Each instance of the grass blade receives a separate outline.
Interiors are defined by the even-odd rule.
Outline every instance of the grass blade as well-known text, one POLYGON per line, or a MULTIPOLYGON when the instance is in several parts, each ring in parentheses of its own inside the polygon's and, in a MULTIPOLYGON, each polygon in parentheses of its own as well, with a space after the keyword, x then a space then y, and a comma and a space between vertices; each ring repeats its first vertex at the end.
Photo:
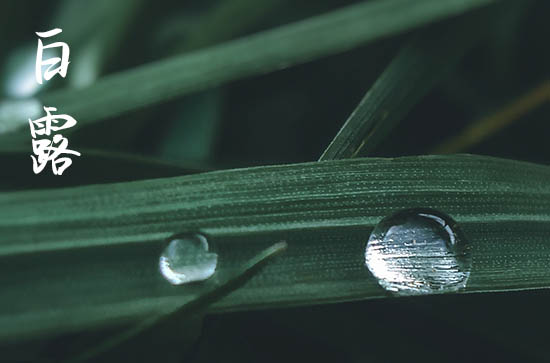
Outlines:
POLYGON ((342 301, 387 296, 364 267, 364 249, 371 230, 382 218, 402 208, 430 207, 448 213, 459 223, 471 243, 474 262, 466 292, 499 291, 549 287, 550 225, 550 168, 533 164, 485 157, 458 155, 395 158, 391 159, 355 159, 221 171, 173 178, 53 190, 0 193, 0 276, 2 288, 0 303, 0 339, 12 339, 55 331, 60 332, 107 324, 112 321, 135 322, 156 312, 167 312, 197 297, 201 290, 195 286, 179 289, 166 283, 158 272, 158 258, 168 238, 175 233, 201 231, 211 236, 226 272, 238 269, 254 252, 270 245, 273 240, 286 240, 289 246, 285 256, 269 265, 240 289, 211 306, 217 311, 342 301))
POLYGON ((483 141, 514 122, 519 120, 531 111, 550 101, 550 81, 547 80, 543 82, 503 107, 498 111, 473 122, 456 135, 440 144, 434 148, 433 153, 440 154, 454 153, 467 150, 483 141))
MULTIPOLYGON (((257 254, 243 265, 240 269, 229 276, 224 277, 214 276, 209 280, 204 283, 202 293, 195 299, 185 303, 172 311, 161 315, 154 315, 138 323, 134 327, 123 332, 106 340, 97 346, 70 360, 70 362, 81 362, 86 361, 112 349, 125 342, 154 328, 165 333, 174 331, 173 327, 169 328, 170 325, 183 325, 186 318, 198 313, 212 303, 243 285, 247 281, 255 274, 271 259, 285 250, 288 245, 284 242, 278 242, 257 254)), ((133 347, 133 355, 136 355, 135 350, 140 348, 133 347)))
POLYGON ((408 43, 404 47, 383 72, 372 87, 366 94, 322 155, 319 160, 340 159, 354 157, 359 154, 368 155, 382 142, 393 128, 401 121, 417 102, 421 100, 459 61, 466 52, 475 44, 479 34, 473 31, 479 30, 472 23, 472 16, 442 24, 433 29, 426 29, 416 36, 408 43))
MULTIPOLYGON (((446 0, 378 0, 356 4, 343 9, 206 49, 156 62, 100 79, 92 86, 78 90, 62 90, 44 94, 39 99, 44 104, 62 107, 64 113, 70 114, 79 121, 78 126, 162 102, 226 82, 283 68, 327 55, 345 51, 379 38, 391 35, 492 3, 497 0, 464 0, 460 1, 446 0)), ((20 127, 27 126, 27 119, 19 120, 20 127)), ((3 123, 9 120, 0 120, 0 130, 3 123)))

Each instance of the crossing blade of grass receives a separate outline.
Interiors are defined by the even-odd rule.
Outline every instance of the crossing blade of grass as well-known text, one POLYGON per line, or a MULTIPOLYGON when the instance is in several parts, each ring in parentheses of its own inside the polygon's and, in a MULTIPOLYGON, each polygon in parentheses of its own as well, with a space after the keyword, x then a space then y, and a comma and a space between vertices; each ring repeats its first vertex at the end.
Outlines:
POLYGON ((178 287, 168 284, 158 272, 158 260, 168 238, 178 232, 201 231, 207 235, 219 257, 219 273, 235 271, 250 257, 276 240, 287 240, 288 248, 284 256, 270 264, 241 288, 212 305, 211 312, 343 301, 387 296, 364 266, 364 249, 372 228, 384 217, 402 208, 430 207, 451 215, 461 226, 472 247, 473 266, 465 292, 500 291, 550 287, 549 257, 550 253, 550 168, 533 164, 486 157, 458 155, 414 157, 390 159, 367 158, 219 171, 180 177, 52 190, 0 193, 0 282, 2 286, 0 305, 0 340, 15 339, 40 334, 68 332, 118 322, 136 322, 155 313, 170 311, 198 296, 201 290, 197 285, 178 287))
POLYGON ((322 155, 319 160, 340 159, 354 157, 359 154, 368 155, 382 142, 393 128, 403 119, 416 103, 422 99, 459 61, 462 57, 480 38, 479 33, 474 21, 479 19, 479 13, 472 16, 441 24, 433 28, 425 29, 411 39, 392 61, 369 90, 322 155))
POLYGON ((442 154, 447 153, 454 153, 466 150, 480 143, 504 128, 517 121, 538 107, 550 102, 550 80, 545 80, 543 82, 503 107, 497 111, 478 120, 473 121, 470 125, 449 139, 436 146, 432 151, 432 153, 442 154))
MULTIPOLYGON (((198 297, 178 307, 172 311, 159 315, 154 315, 145 319, 137 324, 133 327, 107 339, 98 345, 69 360, 69 362, 83 362, 102 354, 114 348, 123 343, 130 341, 134 338, 145 333, 149 330, 154 329, 162 333, 162 335, 171 334, 184 326, 186 318, 189 318, 203 310, 212 303, 243 285, 247 281, 255 274, 271 259, 282 252, 287 248, 286 242, 278 242, 257 254, 230 276, 219 276, 216 274, 203 285, 202 291, 198 297)), ((150 351, 150 347, 145 353, 135 351, 141 348, 134 346, 131 348, 132 356, 136 356, 140 357, 142 361, 146 361, 143 355, 150 351)), ((158 354, 155 348, 155 356, 158 354)))
MULTIPOLYGON (((39 97, 42 103, 49 106, 54 105, 76 118, 79 126, 110 117, 132 110, 162 102, 229 81, 276 70, 331 54, 345 51, 379 38, 395 34, 492 3, 498 0, 416 0, 375 0, 361 3, 295 23, 185 55, 176 56, 101 79, 91 86, 78 90, 63 90, 47 93, 39 97)), ((28 126, 28 121, 21 119, 18 124, 22 127, 28 126)), ((11 120, 0 120, 0 130, 3 123, 11 120)))

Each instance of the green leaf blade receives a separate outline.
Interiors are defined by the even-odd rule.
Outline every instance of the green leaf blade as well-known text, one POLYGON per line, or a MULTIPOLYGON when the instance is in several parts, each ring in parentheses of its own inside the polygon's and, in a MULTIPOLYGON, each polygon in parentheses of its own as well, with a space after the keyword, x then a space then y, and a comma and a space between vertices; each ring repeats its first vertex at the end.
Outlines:
POLYGON ((354 157, 360 154, 366 156, 373 152, 379 144, 383 142, 389 133, 426 94, 457 64, 464 54, 480 40, 479 34, 475 33, 480 19, 487 20, 489 15, 483 19, 477 14, 445 23, 433 28, 426 29, 415 36, 405 45, 380 76, 366 94, 319 159, 322 160, 340 159, 354 157))
POLYGON ((364 266, 364 249, 372 228, 384 217, 400 209, 422 207, 436 208, 452 216, 460 225, 473 246, 473 268, 466 292, 501 291, 550 287, 548 259, 550 255, 550 205, 549 168, 532 164, 482 157, 461 155, 384 159, 358 159, 221 171, 181 177, 53 190, 0 193, 0 274, 3 288, 0 303, 0 324, 4 327, 2 339, 52 331, 68 331, 112 321, 135 321, 147 315, 169 310, 196 297, 200 290, 194 286, 178 289, 164 281, 158 270, 158 259, 167 238, 174 234, 189 231, 202 231, 212 238, 224 269, 234 270, 257 251, 272 244, 273 240, 285 240, 289 244, 285 255, 268 266, 241 288, 212 306, 213 310, 222 311, 334 302, 387 296, 364 266))
MULTIPOLYGON (((62 90, 44 94, 40 99, 43 104, 57 107, 79 120, 79 126, 166 101, 227 82, 280 69, 331 54, 342 52, 382 37, 393 35, 416 27, 493 3, 498 0, 419 0, 412 2, 408 0, 379 0, 361 3, 299 22, 192 53, 173 57, 102 78, 89 87, 77 90, 62 90)), ((21 120, 20 127, 27 126, 27 120, 21 120)))

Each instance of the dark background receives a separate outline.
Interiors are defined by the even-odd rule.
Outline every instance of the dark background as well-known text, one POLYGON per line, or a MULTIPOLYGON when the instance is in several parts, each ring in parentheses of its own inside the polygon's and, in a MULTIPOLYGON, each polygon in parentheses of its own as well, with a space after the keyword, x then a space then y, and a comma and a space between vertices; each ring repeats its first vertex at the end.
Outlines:
MULTIPOLYGON (((40 187, 99 183, 176 175, 196 171, 316 160, 383 69, 412 34, 406 33, 369 44, 354 50, 268 74, 228 83, 222 86, 80 129, 70 139, 75 150, 91 150, 84 164, 75 163, 62 181, 46 179, 40 187), (126 161, 123 167, 107 155, 127 155, 157 159, 147 170, 126 161), (105 153, 97 157, 93 150, 105 153)), ((185 357, 198 361, 239 362, 379 362, 548 361, 548 292, 521 292, 516 293, 418 297, 255 312, 242 312, 206 317, 202 331, 185 357)), ((534 1, 505 1, 495 15, 503 18, 488 29, 490 36, 466 55, 459 65, 414 108, 376 151, 375 157, 427 154, 471 124, 502 111, 548 79, 550 55, 548 43, 550 1, 534 1)), ((117 36, 116 44, 106 57, 98 74, 106 75, 170 56, 198 49, 326 12, 354 2, 341 0, 295 1, 238 1, 243 5, 220 17, 214 16, 223 4, 222 0, 202 1, 147 1, 135 6, 134 13, 117 36)), ((68 1, 2 1, 0 15, 3 98, 12 97, 7 86, 9 78, 23 62, 12 55, 19 49, 36 43, 34 32, 47 30, 55 25, 78 34, 79 12, 66 27, 53 23, 68 1)), ((529 108, 509 124, 500 126, 479 143, 452 151, 490 155, 547 164, 550 158, 550 123, 547 116, 550 109, 547 101, 529 108)), ((14 152, 0 154, 0 161, 20 168, 15 174, 32 169, 28 157, 14 152)), ((103 25, 101 21, 69 43, 75 56, 103 25)), ((43 347, 44 356, 57 356, 67 347, 58 340, 43 347)), ((11 189, 37 187, 22 176, 5 183, 11 189)), ((68 79, 52 83, 51 88, 67 86, 68 79)), ((68 78, 73 77, 71 65, 68 78)))

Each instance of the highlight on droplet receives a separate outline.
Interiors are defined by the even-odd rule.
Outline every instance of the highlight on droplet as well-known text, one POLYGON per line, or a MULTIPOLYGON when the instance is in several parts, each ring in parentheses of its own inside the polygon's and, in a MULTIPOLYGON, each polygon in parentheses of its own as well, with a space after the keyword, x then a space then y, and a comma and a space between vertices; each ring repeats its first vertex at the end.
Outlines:
POLYGON ((176 237, 170 241, 162 253, 159 260, 159 268, 162 275, 167 281, 174 285, 179 285, 199 281, 203 281, 209 278, 215 273, 218 260, 218 254, 209 251, 209 244, 207 238, 201 234, 185 234, 176 237))
POLYGON ((365 265, 383 288, 391 292, 401 295, 412 295, 451 292, 465 288, 470 274, 471 266, 470 245, 456 222, 449 216, 441 212, 431 209, 406 209, 386 217, 376 226, 371 234, 366 247, 365 256, 365 265))

